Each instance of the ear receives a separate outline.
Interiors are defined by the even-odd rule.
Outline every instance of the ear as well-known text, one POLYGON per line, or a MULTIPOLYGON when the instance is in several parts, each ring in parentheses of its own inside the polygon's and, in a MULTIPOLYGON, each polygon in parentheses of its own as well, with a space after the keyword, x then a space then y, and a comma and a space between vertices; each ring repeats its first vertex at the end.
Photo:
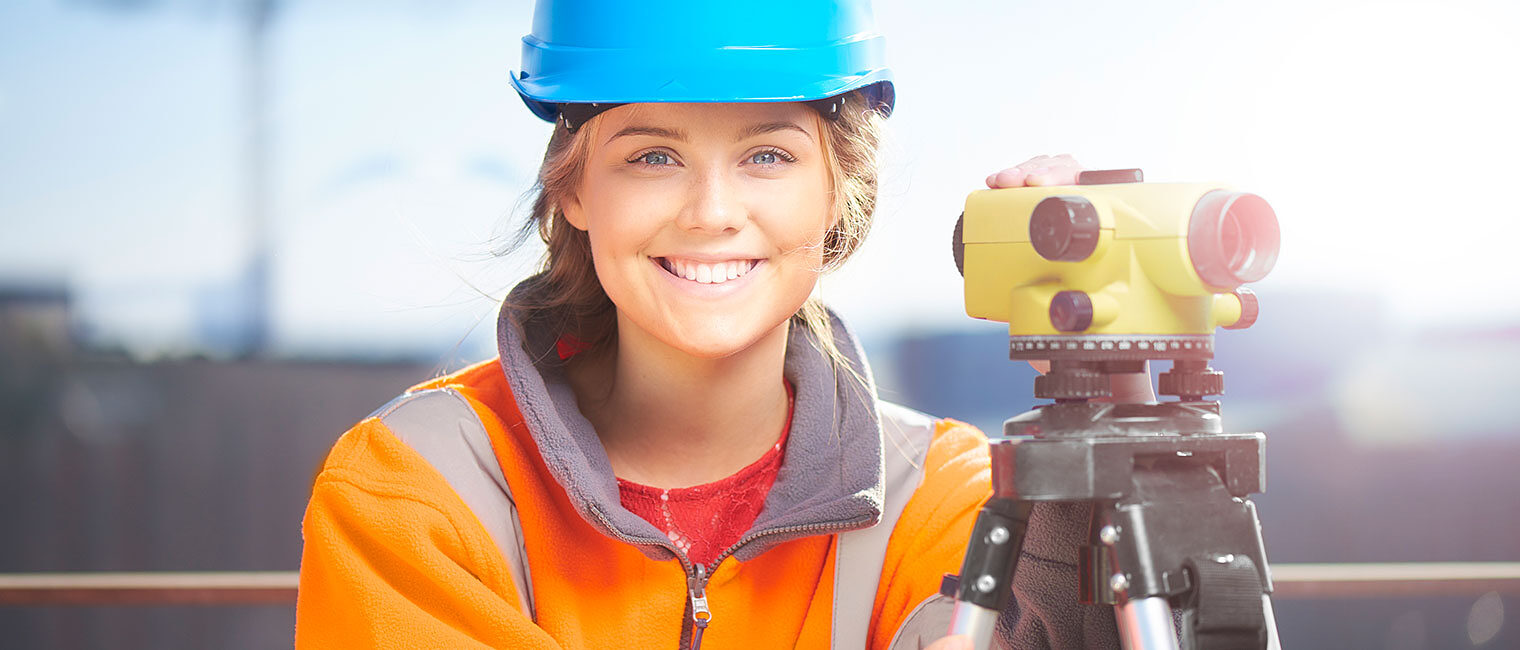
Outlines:
POLYGON ((577 229, 583 231, 588 231, 584 210, 577 195, 572 194, 560 203, 559 207, 567 222, 577 229))

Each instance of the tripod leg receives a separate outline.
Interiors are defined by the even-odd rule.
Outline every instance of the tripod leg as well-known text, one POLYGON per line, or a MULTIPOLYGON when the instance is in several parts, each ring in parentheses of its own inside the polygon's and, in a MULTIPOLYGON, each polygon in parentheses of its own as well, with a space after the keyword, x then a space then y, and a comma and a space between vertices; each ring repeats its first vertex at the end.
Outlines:
POLYGON ((1173 622, 1171 609, 1164 597, 1148 597, 1128 601, 1117 606, 1117 625, 1122 646, 1128 650, 1154 650, 1163 648, 1176 650, 1180 646, 1173 622))
POLYGON ((973 649, 984 650, 990 648, 998 617, 1012 598, 1012 582, 1034 502, 994 497, 985 502, 978 515, 962 566, 949 633, 970 635, 973 649))
POLYGON ((1000 612, 964 600, 955 602, 949 633, 966 635, 971 639, 973 648, 980 649, 992 648, 992 638, 1000 612))
POLYGON ((1268 650, 1282 650, 1278 636, 1275 620, 1275 615, 1272 604, 1270 594, 1263 594, 1262 599, 1265 617, 1267 636, 1267 646, 1268 650))

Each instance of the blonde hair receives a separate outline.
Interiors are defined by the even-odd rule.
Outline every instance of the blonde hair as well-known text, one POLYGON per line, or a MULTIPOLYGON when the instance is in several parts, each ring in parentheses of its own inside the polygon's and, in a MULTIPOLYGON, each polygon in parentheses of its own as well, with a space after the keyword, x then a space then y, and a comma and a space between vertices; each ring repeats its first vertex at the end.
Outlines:
MULTIPOLYGON (((571 132, 562 120, 556 122, 534 187, 532 208, 518 235, 519 242, 536 233, 546 246, 539 273, 526 282, 533 284, 512 294, 513 307, 533 313, 558 312, 562 317, 561 329, 596 350, 605 349, 617 340, 615 309, 595 274, 588 234, 568 223, 560 205, 577 190, 590 153, 589 135, 599 117, 571 132)), ((878 190, 878 158, 884 117, 857 91, 845 96, 837 120, 820 119, 825 135, 822 149, 831 177, 832 206, 839 218, 822 239, 823 272, 837 268, 861 246, 872 225, 878 190)), ((832 323, 821 301, 809 297, 792 319, 812 332, 821 350, 839 367, 859 377, 835 343, 832 323)))

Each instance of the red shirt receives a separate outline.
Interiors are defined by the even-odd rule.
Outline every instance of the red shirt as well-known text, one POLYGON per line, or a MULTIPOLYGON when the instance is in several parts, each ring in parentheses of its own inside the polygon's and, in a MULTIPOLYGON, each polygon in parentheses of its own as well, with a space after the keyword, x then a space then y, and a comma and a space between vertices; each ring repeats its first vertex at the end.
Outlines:
POLYGON ((786 383, 788 398, 787 418, 779 440, 760 458, 731 476, 711 483, 683 488, 658 488, 618 479, 621 504, 658 528, 695 563, 709 565, 732 546, 748 531, 761 510, 781 466, 793 411, 793 388, 786 383))

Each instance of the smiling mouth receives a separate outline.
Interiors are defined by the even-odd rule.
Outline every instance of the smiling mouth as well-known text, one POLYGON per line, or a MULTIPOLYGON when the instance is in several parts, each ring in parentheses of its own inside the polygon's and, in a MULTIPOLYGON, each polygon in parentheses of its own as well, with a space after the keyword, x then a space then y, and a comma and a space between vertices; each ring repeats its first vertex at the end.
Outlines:
POLYGON ((667 272, 679 278, 703 284, 721 284, 742 277, 757 266, 760 260, 754 259, 731 260, 713 263, 670 257, 655 257, 654 260, 667 272))

